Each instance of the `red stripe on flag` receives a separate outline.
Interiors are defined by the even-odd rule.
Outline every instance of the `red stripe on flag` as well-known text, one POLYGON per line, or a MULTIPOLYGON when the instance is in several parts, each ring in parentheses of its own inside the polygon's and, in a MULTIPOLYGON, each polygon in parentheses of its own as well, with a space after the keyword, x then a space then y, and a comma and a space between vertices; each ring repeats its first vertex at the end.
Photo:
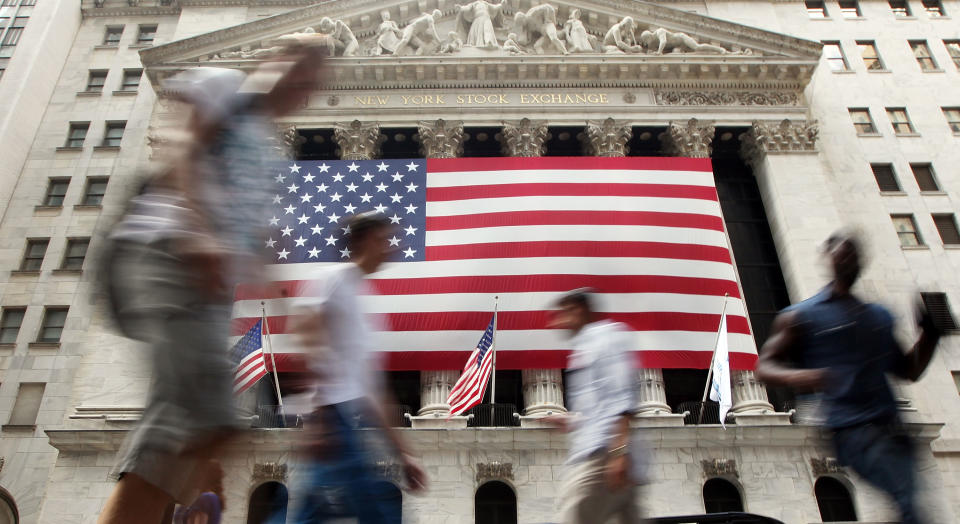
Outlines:
POLYGON ((557 210, 555 211, 528 211, 496 212, 464 215, 444 216, 426 216, 427 231, 433 231, 508 226, 561 225, 635 225, 691 228, 724 231, 723 221, 719 216, 690 213, 677 213, 638 211, 587 211, 557 210))
POLYGON ((515 170, 554 169, 577 170, 635 170, 648 171, 655 170, 712 172, 712 164, 709 158, 659 157, 492 157, 480 159, 473 158, 427 159, 427 172, 504 171, 515 170))
POLYGON ((426 191, 427 202, 452 201, 489 198, 544 196, 603 197, 633 197, 680 198, 718 201, 718 196, 715 188, 711 186, 703 186, 663 184, 617 183, 515 183, 513 184, 481 185, 442 187, 428 187, 426 191))
POLYGON ((586 241, 531 241, 529 242, 511 242, 434 246, 426 246, 426 259, 430 261, 502 258, 561 257, 629 258, 638 257, 665 259, 679 259, 731 263, 729 252, 723 247, 689 244, 676 244, 660 242, 586 241))

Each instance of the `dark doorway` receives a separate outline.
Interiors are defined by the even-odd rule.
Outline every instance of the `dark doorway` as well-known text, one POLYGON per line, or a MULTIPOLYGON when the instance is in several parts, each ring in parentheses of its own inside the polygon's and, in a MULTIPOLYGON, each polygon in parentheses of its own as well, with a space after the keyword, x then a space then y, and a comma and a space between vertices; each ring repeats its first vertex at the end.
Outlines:
POLYGON ((299 160, 335 160, 339 159, 338 152, 338 147, 333 139, 334 133, 333 129, 299 129, 298 133, 302 139, 294 159, 299 160))
POLYGON ((729 481, 719 478, 714 478, 706 481, 703 488, 703 498, 705 513, 741 512, 745 511, 743 505, 739 490, 729 481))
POLYGON ((550 136, 546 142, 546 152, 544 156, 584 156, 584 149, 580 137, 584 132, 585 126, 552 126, 548 128, 550 136))
POLYGON ((281 522, 285 521, 287 510, 288 494, 287 489, 282 483, 271 481, 258 486, 251 495, 248 510, 247 524, 260 524, 274 518, 281 522))
POLYGON ((502 127, 465 127, 464 152, 462 156, 468 158, 479 157, 498 157, 503 156, 502 147, 501 143, 495 137, 502 131, 502 127))
POLYGON ((387 159, 421 158, 419 142, 416 140, 417 128, 381 128, 381 134, 386 138, 381 147, 381 157, 387 159))
POLYGON ((843 522, 858 521, 850 492, 842 482, 834 478, 828 477, 820 477, 815 484, 815 494, 823 522, 843 522))
POLYGON ((512 488, 503 482, 492 481, 484 484, 477 490, 475 497, 475 524, 514 524, 518 523, 516 496, 512 488))
POLYGON ((628 149, 627 156, 633 156, 654 157, 663 156, 662 148, 659 136, 667 129, 663 127, 641 126, 637 126, 632 129, 633 134, 631 139, 627 145, 628 149))

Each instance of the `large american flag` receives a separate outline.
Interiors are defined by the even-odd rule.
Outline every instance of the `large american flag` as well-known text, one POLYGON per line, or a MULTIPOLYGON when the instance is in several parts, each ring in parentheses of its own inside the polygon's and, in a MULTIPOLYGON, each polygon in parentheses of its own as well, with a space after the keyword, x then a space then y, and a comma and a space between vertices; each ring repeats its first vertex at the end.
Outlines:
POLYGON ((288 306, 320 266, 351 260, 345 244, 345 219, 356 213, 379 210, 395 225, 389 242, 397 249, 393 259, 369 279, 377 294, 361 298, 368 311, 384 316, 389 330, 379 340, 387 370, 459 369, 474 347, 476 333, 487 323, 494 297, 499 295, 498 362, 499 369, 563 368, 570 348, 565 332, 546 328, 553 300, 561 293, 581 286, 597 289, 598 309, 611 319, 629 324, 638 360, 647 367, 708 369, 725 293, 729 294, 730 363, 734 369, 752 368, 757 357, 728 244, 709 159, 680 158, 534 157, 528 158, 391 159, 355 161, 297 161, 269 174, 274 193, 264 205, 269 236, 261 249, 275 263, 267 269, 274 286, 239 286, 236 295, 234 335, 245 333, 260 317, 261 300, 265 300, 269 329, 279 371, 303 369, 302 351, 287 328, 288 306))
POLYGON ((451 390, 446 403, 450 406, 450 416, 459 415, 482 401, 490 375, 493 364, 495 348, 493 348, 493 343, 496 326, 496 312, 483 334, 475 349, 468 358, 460 377, 451 390))

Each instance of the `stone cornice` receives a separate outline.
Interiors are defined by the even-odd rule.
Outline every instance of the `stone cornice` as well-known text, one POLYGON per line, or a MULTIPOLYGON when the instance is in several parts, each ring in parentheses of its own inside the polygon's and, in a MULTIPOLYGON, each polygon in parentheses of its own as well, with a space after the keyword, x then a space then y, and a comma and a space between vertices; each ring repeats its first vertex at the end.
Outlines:
POLYGON ((92 2, 84 2, 81 10, 82 16, 86 18, 99 17, 147 16, 177 16, 181 11, 181 7, 175 4, 164 6, 158 4, 131 6, 126 2, 112 2, 108 5, 101 7, 95 7, 92 2))

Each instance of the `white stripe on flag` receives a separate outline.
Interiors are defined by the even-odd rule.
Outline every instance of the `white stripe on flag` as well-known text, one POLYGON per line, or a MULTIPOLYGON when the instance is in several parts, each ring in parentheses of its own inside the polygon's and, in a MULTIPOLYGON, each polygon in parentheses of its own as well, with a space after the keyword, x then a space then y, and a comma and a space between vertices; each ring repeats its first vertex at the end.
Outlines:
POLYGON ((447 187, 537 183, 551 184, 562 183, 582 183, 586 181, 592 184, 620 183, 629 184, 657 184, 713 187, 714 183, 713 173, 705 171, 638 170, 613 169, 591 170, 587 176, 584 170, 541 169, 535 170, 436 172, 427 172, 428 187, 447 187))

